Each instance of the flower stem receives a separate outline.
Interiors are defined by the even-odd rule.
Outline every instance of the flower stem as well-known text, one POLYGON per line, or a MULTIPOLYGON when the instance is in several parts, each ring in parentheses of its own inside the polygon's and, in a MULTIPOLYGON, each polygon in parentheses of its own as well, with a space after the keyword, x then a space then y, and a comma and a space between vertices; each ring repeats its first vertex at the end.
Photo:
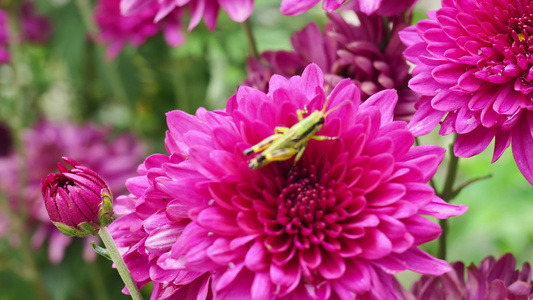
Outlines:
POLYGON ((121 277, 128 289, 131 295, 133 300, 143 300, 142 296, 127 267, 124 261, 115 244, 115 243, 108 230, 106 226, 99 229, 99 235, 107 249, 121 277))
POLYGON ((259 54, 253 32, 252 26, 250 20, 250 18, 249 18, 242 23, 243 29, 245 33, 250 53, 253 57, 259 58, 259 54))
MULTIPOLYGON (((448 164, 447 174, 442 192, 438 196, 448 203, 453 199, 456 194, 453 188, 456 179, 458 167, 459 159, 454 153, 453 148, 458 135, 456 133, 455 135, 454 142, 450 146, 448 151, 450 156, 450 160, 448 164)), ((442 229, 442 233, 438 241, 439 246, 438 250, 437 257, 444 260, 446 259, 446 239, 448 231, 448 223, 447 219, 443 219, 438 221, 442 229)))

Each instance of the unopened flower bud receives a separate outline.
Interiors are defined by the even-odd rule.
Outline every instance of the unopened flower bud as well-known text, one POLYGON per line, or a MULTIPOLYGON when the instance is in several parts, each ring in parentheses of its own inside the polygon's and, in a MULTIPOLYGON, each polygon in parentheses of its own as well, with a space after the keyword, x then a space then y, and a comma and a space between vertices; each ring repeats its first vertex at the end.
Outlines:
POLYGON ((104 180, 95 172, 81 165, 71 158, 63 157, 63 161, 74 168, 68 169, 64 164, 58 163, 59 173, 50 174, 45 178, 41 180, 42 195, 50 218, 56 227, 65 235, 82 237, 89 234, 96 235, 102 226, 106 226, 111 223, 113 214, 112 201, 113 200, 111 192, 104 180))

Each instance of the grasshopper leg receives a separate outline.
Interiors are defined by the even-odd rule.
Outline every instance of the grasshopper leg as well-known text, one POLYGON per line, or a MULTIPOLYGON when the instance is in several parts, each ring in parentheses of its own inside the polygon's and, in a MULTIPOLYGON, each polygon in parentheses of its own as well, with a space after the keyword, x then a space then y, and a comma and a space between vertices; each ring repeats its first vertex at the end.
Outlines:
POLYGON ((299 121, 302 121, 304 119, 303 114, 308 114, 308 111, 306 106, 305 105, 303 110, 298 109, 296 112, 297 116, 299 121))
POLYGON ((336 140, 340 138, 338 137, 323 136, 317 135, 315 135, 311 137, 311 139, 320 141, 329 140, 336 140))
POLYGON ((261 152, 262 151, 266 149, 275 141, 280 137, 283 135, 278 133, 273 135, 272 135, 264 139, 258 143, 247 149, 243 152, 245 156, 247 156, 253 153, 261 152))
POLYGON ((275 127, 275 134, 281 134, 286 132, 290 129, 286 127, 282 127, 278 126, 279 127, 275 127))

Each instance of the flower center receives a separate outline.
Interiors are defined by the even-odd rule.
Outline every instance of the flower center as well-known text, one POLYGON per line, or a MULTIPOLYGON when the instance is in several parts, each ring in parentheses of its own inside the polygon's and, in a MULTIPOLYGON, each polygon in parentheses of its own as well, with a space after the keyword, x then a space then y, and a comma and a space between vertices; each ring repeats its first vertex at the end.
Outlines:
MULTIPOLYGON (((285 227, 285 232, 292 235, 299 235, 300 241, 309 239, 313 243, 318 244, 323 240, 324 236, 322 232, 332 220, 326 220, 328 215, 334 207, 336 200, 333 190, 322 184, 316 175, 316 168, 312 165, 309 169, 305 168, 301 169, 295 168, 291 173, 287 181, 286 187, 282 190, 277 199, 278 208, 277 213, 278 222, 285 227)), ((302 243, 307 245, 307 242, 302 243)))
POLYGON ((527 94, 533 90, 533 73, 529 71, 533 63, 533 14, 532 7, 527 4, 523 1, 520 11, 516 5, 510 5, 495 8, 494 27, 499 29, 501 33, 487 37, 491 47, 482 47, 479 54, 483 54, 486 58, 477 65, 481 71, 477 72, 477 77, 493 83, 502 84, 520 77, 522 87, 520 89, 522 93, 527 94))

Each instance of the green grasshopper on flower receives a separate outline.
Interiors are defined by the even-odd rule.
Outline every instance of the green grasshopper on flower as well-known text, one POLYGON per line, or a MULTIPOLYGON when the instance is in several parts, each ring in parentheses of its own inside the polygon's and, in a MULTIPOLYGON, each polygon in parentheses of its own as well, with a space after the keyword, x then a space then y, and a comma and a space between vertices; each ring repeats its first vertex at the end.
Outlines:
POLYGON ((302 116, 308 113, 307 109, 301 110, 299 109, 296 111, 299 122, 290 127, 275 127, 275 133, 249 148, 244 151, 244 155, 248 156, 254 153, 262 152, 248 162, 249 169, 258 169, 263 167, 274 161, 281 161, 289 159, 296 155, 293 165, 293 168, 301 158, 310 139, 322 141, 325 140, 335 140, 339 137, 334 137, 315 135, 324 125, 325 120, 329 113, 337 109, 340 105, 333 108, 325 112, 327 100, 322 110, 314 111, 305 118, 302 116))

